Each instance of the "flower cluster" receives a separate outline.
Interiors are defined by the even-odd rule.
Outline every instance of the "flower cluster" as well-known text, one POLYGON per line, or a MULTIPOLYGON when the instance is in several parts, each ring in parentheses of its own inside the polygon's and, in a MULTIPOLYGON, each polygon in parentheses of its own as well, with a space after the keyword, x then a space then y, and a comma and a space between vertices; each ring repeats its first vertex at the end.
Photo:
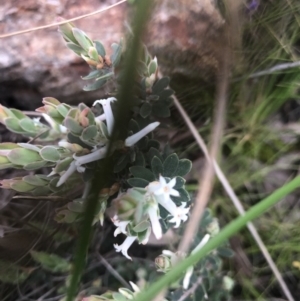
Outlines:
MULTIPOLYGON (((107 144, 109 142, 109 138, 112 134, 114 123, 114 118, 111 106, 111 103, 117 99, 113 97, 109 97, 111 98, 98 100, 94 102, 94 106, 98 103, 102 105, 104 113, 101 115, 95 118, 96 124, 99 128, 99 129, 103 128, 103 121, 106 121, 107 142, 101 141, 93 146, 93 148, 90 153, 86 154, 87 155, 77 156, 75 153, 73 156, 74 161, 71 162, 69 167, 61 177, 57 185, 58 186, 62 185, 76 170, 79 172, 85 172, 85 164, 87 164, 105 158, 107 151, 107 144)), ((124 144, 127 147, 131 147, 135 144, 141 139, 155 129, 159 124, 159 122, 153 122, 137 133, 130 136, 125 139, 124 144)))
POLYGON ((115 215, 112 220, 114 224, 117 228, 114 234, 116 236, 121 233, 128 235, 122 245, 115 245, 116 251, 120 252, 129 259, 132 259, 128 254, 128 249, 132 244, 136 240, 144 244, 148 242, 151 231, 157 239, 161 239, 162 235, 162 227, 160 222, 161 218, 160 211, 160 206, 167 210, 168 214, 167 216, 169 223, 175 223, 175 228, 179 227, 181 223, 187 220, 189 211, 189 208, 185 202, 182 202, 180 206, 177 206, 170 196, 180 197, 179 191, 173 188, 176 183, 176 178, 171 179, 168 183, 165 178, 160 175, 159 181, 150 182, 146 188, 134 188, 130 189, 113 201, 115 211, 115 215))

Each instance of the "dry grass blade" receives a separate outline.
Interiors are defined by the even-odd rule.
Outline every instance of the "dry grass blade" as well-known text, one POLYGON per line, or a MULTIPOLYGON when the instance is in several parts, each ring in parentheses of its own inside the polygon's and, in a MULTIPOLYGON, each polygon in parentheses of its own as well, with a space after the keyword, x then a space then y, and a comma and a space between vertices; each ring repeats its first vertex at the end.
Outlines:
MULTIPOLYGON (((247 226, 251 234, 259 247, 270 267, 282 289, 285 295, 289 301, 295 301, 291 294, 287 286, 282 277, 280 272, 267 249, 255 227, 252 223, 248 223, 247 226)), ((204 141, 198 131, 185 111, 175 95, 173 98, 175 105, 188 127, 194 137, 195 140, 204 154, 207 160, 212 161, 204 141)), ((245 211, 240 201, 231 186, 223 172, 216 161, 213 161, 213 165, 217 176, 234 205, 240 215, 244 215, 245 211)))
POLYGON ((58 22, 46 25, 36 27, 10 33, 0 35, 0 39, 18 35, 43 29, 45 29, 58 26, 64 24, 82 19, 88 17, 104 12, 110 9, 123 3, 127 2, 127 0, 122 0, 114 4, 98 10, 94 11, 90 13, 86 14, 83 15, 58 22))

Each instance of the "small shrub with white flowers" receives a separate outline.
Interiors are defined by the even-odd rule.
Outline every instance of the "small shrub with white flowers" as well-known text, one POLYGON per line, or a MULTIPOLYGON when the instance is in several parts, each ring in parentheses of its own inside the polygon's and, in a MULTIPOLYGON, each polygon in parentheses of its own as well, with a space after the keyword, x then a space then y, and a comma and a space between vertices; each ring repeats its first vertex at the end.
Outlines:
MULTIPOLYGON (((32 174, 0 181, 1 188, 13 190, 21 194, 39 197, 47 196, 60 197, 65 195, 81 182, 83 188, 82 196, 56 210, 55 220, 59 223, 76 223, 82 220, 88 188, 95 171, 101 169, 102 161, 106 156, 114 128, 116 111, 118 104, 117 94, 124 50, 123 42, 112 44, 112 54, 108 55, 105 48, 100 41, 94 41, 72 24, 68 23, 60 26, 60 32, 69 48, 88 63, 92 71, 82 79, 92 82, 84 87, 85 91, 98 90, 108 82, 113 83, 115 90, 105 99, 95 100, 92 108, 81 102, 76 108, 51 97, 44 97, 42 106, 36 110, 44 120, 30 118, 19 110, 6 108, 0 105, 0 122, 12 132, 20 134, 31 139, 29 143, 0 143, 0 169, 13 168, 32 171, 47 167, 49 174, 32 174)), ((134 242, 146 245, 151 234, 159 241, 170 228, 176 229, 180 236, 185 223, 188 219, 191 206, 191 198, 185 187, 185 175, 191 170, 192 164, 190 160, 180 158, 166 146, 162 149, 159 141, 154 139, 154 132, 158 130, 160 123, 155 119, 169 117, 173 91, 169 87, 169 77, 158 78, 158 65, 156 57, 152 58, 144 45, 143 50, 137 67, 136 94, 131 96, 134 104, 131 110, 131 118, 128 124, 124 124, 121 133, 113 143, 110 157, 113 166, 107 178, 107 188, 101 190, 98 197, 98 205, 94 217, 94 227, 102 227, 107 215, 115 226, 114 236, 123 235, 125 238, 122 244, 114 244, 115 251, 132 260, 129 249, 134 242)), ((233 284, 232 279, 221 272, 222 261, 220 256, 231 257, 233 252, 224 246, 215 250, 196 265, 183 272, 181 281, 172 285, 166 296, 166 300, 179 300, 192 287, 196 287, 184 300, 228 300, 233 284)), ((219 222, 212 217, 210 212, 206 211, 197 235, 195 239, 192 253, 202 247, 210 238, 219 232, 219 222)), ((176 262, 189 254, 179 254, 174 250, 165 250, 154 260, 158 274, 170 271, 176 262)), ((121 288, 118 293, 109 291, 101 295, 86 296, 83 300, 132 300, 139 291, 139 287, 131 282, 132 290, 121 288)), ((47 254, 43 254, 41 261, 48 261, 47 254)), ((56 257, 51 256, 51 264, 56 257)))

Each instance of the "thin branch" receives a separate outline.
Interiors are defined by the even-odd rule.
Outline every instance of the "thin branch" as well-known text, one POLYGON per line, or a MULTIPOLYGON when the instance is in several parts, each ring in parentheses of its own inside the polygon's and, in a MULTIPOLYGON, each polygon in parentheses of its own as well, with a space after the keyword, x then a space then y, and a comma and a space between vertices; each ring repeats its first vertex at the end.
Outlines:
POLYGON ((188 298, 193 294, 202 283, 202 277, 199 277, 196 282, 192 285, 192 287, 183 293, 183 294, 178 301, 183 301, 188 298))
POLYGON ((178 249, 180 252, 187 253, 198 229, 199 224, 212 192, 213 188, 215 172, 212 162, 216 160, 222 138, 224 121, 225 112, 227 100, 227 94, 229 82, 230 56, 230 50, 228 44, 224 51, 224 55, 217 85, 217 94, 216 98, 217 106, 215 112, 214 123, 212 131, 210 154, 210 158, 214 160, 207 160, 200 182, 200 186, 196 198, 194 207, 189 221, 186 228, 178 249))
POLYGON ((64 24, 82 19, 88 17, 104 12, 123 3, 127 2, 127 0, 122 0, 114 4, 98 10, 83 15, 58 22, 46 25, 36 27, 28 29, 0 35, 0 39, 18 35, 43 29, 45 29, 58 26, 64 24))
POLYGON ((97 253, 97 257, 100 259, 101 263, 105 266, 109 273, 113 276, 125 287, 129 289, 131 289, 131 288, 124 278, 115 270, 103 256, 99 253, 97 253))

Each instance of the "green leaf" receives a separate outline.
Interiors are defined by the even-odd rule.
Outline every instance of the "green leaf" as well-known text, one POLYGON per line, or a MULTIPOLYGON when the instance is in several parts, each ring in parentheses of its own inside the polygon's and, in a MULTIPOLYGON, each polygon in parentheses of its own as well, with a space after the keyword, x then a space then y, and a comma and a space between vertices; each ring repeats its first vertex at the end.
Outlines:
POLYGON ((184 178, 177 176, 176 179, 176 183, 174 187, 173 188, 177 190, 178 189, 182 188, 184 186, 185 182, 186 182, 184 178))
POLYGON ((151 167, 152 171, 154 174, 156 179, 160 178, 159 177, 159 175, 163 174, 163 170, 164 170, 162 162, 157 156, 154 156, 151 161, 151 167))
POLYGON ((0 281, 4 283, 6 283, 18 285, 24 281, 29 276, 32 271, 31 269, 25 269, 19 266, 18 266, 11 262, 0 261, 0 281))
MULTIPOLYGON (((113 300, 116 301, 127 301, 128 299, 120 293, 116 292, 112 293, 113 300)), ((102 301, 100 298, 98 299, 101 301, 102 301)), ((107 300, 109 300, 108 298, 107 300)))
POLYGON ((129 169, 131 173, 135 178, 139 178, 144 179, 150 182, 154 181, 155 179, 155 178, 152 172, 148 169, 142 166, 132 166, 134 167, 130 167, 129 169))
POLYGON ((147 156, 150 164, 154 156, 158 157, 161 161, 162 159, 162 157, 159 151, 155 148, 151 147, 149 151, 148 152, 147 156))
POLYGON ((150 227, 150 223, 149 222, 144 220, 145 221, 143 221, 135 226, 133 229, 133 231, 138 232, 136 233, 141 232, 142 232, 146 230, 150 227))
POLYGON ((65 104, 58 104, 56 108, 59 113, 64 117, 66 117, 68 113, 71 108, 71 107, 65 104))
POLYGON ((17 181, 15 182, 10 185, 12 189, 18 192, 28 192, 34 189, 36 187, 34 186, 29 184, 23 181, 17 181))
POLYGON ((174 94, 174 91, 170 89, 165 89, 161 91, 158 95, 159 95, 159 99, 161 100, 165 100, 167 99, 174 94))
POLYGON ((165 118, 170 116, 170 110, 168 106, 163 103, 157 102, 153 104, 152 109, 152 114, 155 116, 165 118))
POLYGON ((127 180, 128 184, 132 186, 132 187, 136 187, 145 188, 149 183, 149 181, 139 178, 132 178, 127 180))
POLYGON ((71 266, 67 260, 54 254, 50 254, 45 252, 39 252, 31 250, 30 253, 34 260, 40 264, 41 264, 42 268, 51 272, 58 273, 56 272, 63 273, 70 271, 71 266))
POLYGON ((84 140, 88 140, 86 141, 96 138, 98 131, 97 132, 97 127, 95 125, 91 125, 93 126, 90 126, 84 129, 81 135, 81 138, 84 140))
POLYGON ((66 43, 66 45, 67 47, 78 55, 81 56, 81 54, 86 54, 86 51, 81 47, 71 42, 70 42, 66 43))
POLYGON ((29 184, 36 186, 42 186, 47 185, 48 182, 42 179, 37 175, 28 175, 23 177, 23 181, 29 184))
POLYGON ((30 150, 22 148, 18 148, 10 151, 8 155, 8 159, 14 164, 19 165, 24 165, 38 161, 42 161, 42 159, 40 155, 37 152, 30 150))
POLYGON ((20 134, 27 134, 25 130, 19 125, 19 120, 18 120, 14 118, 6 118, 5 120, 5 124, 9 131, 10 130, 12 132, 20 134))
POLYGON ((84 207, 83 200, 75 200, 72 202, 68 203, 68 205, 67 206, 70 211, 78 213, 83 213, 84 211, 84 207))
POLYGON ((72 133, 77 134, 81 134, 84 128, 74 119, 71 117, 66 117, 64 121, 64 123, 65 127, 71 131, 72 133))
POLYGON ((164 90, 164 89, 168 87, 170 81, 169 77, 164 77, 160 79, 159 79, 154 85, 152 89, 152 93, 154 94, 158 94, 164 90))
POLYGON ((152 105, 148 103, 144 103, 141 107, 139 112, 142 117, 145 118, 147 117, 151 114, 152 110, 152 105))
POLYGON ((137 152, 136 154, 135 163, 134 161, 135 166, 145 166, 145 160, 144 156, 142 152, 137 152))
POLYGON ((16 118, 20 120, 26 118, 31 119, 28 117, 23 113, 19 110, 15 109, 10 109, 10 112, 13 113, 13 114, 16 118))
MULTIPOLYGON (((23 168, 26 170, 34 170, 39 169, 47 165, 47 162, 45 161, 36 161, 38 162, 34 162, 26 164, 23 168)), ((53 163, 52 163, 53 165, 55 164, 53 163)))
POLYGON ((103 75, 103 71, 101 70, 94 70, 92 71, 87 75, 80 78, 84 79, 82 80, 87 80, 96 78, 102 75, 103 75))
POLYGON ((106 52, 104 47, 102 43, 101 42, 96 40, 97 41, 94 41, 95 46, 99 55, 103 57, 106 55, 106 52))
POLYGON ((118 65, 119 62, 121 57, 122 51, 122 45, 120 41, 120 44, 115 43, 114 42, 111 46, 113 50, 113 52, 111 56, 111 60, 113 65, 114 66, 118 65))
POLYGON ((117 162, 114 166, 114 173, 117 173, 121 171, 126 167, 130 160, 130 156, 127 152, 126 154, 124 154, 119 158, 117 162))
POLYGON ((157 68, 157 61, 153 59, 149 64, 148 67, 148 71, 150 75, 154 74, 156 72, 157 68))
POLYGON ((177 205, 180 205, 182 201, 183 202, 189 202, 190 200, 190 196, 187 191, 183 188, 178 188, 180 189, 175 189, 178 191, 180 195, 179 197, 175 197, 173 196, 171 197, 177 205))
POLYGON ((71 157, 67 157, 69 158, 66 158, 58 162, 55 168, 55 171, 58 173, 68 169, 68 168, 70 164, 73 160, 73 158, 71 157))
POLYGON ((33 195, 36 196, 49 196, 53 193, 52 192, 49 187, 46 186, 42 187, 44 186, 40 186, 38 187, 37 187, 31 191, 29 192, 33 195))
POLYGON ((98 89, 102 87, 107 81, 106 77, 105 79, 102 79, 98 80, 91 84, 84 86, 83 89, 85 91, 93 91, 98 89))
POLYGON ((175 174, 176 175, 180 176, 184 176, 188 173, 189 173, 192 167, 192 162, 190 160, 186 159, 183 159, 179 160, 178 166, 176 171, 175 174))
POLYGON ((223 257, 230 258, 234 256, 235 255, 234 251, 228 248, 223 247, 219 247, 217 250, 218 254, 223 257))
POLYGON ((21 120, 20 119, 19 124, 23 130, 30 133, 34 133, 37 132, 37 129, 33 121, 29 118, 25 118, 21 120))
POLYGON ((18 145, 25 149, 33 150, 34 151, 39 153, 41 149, 41 148, 36 145, 31 144, 27 143, 18 143, 18 145))
POLYGON ((137 121, 136 121, 133 119, 132 118, 129 122, 128 126, 128 130, 132 132, 133 134, 137 133, 140 129, 139 125, 138 125, 137 121))
POLYGON ((80 45, 84 50, 88 51, 89 47, 93 46, 93 44, 89 38, 86 35, 83 31, 77 28, 73 28, 72 31, 75 38, 80 45))
POLYGON ((152 139, 151 139, 148 141, 147 148, 154 148, 158 150, 159 150, 160 146, 160 145, 159 141, 152 139))
POLYGON ((172 153, 174 154, 169 155, 166 159, 163 164, 164 170, 163 176, 166 177, 172 177, 177 169, 179 161, 178 157, 176 153, 172 153))
POLYGON ((52 162, 56 162, 60 160, 60 154, 56 148, 52 146, 46 146, 42 148, 40 152, 41 157, 46 161, 52 162))

